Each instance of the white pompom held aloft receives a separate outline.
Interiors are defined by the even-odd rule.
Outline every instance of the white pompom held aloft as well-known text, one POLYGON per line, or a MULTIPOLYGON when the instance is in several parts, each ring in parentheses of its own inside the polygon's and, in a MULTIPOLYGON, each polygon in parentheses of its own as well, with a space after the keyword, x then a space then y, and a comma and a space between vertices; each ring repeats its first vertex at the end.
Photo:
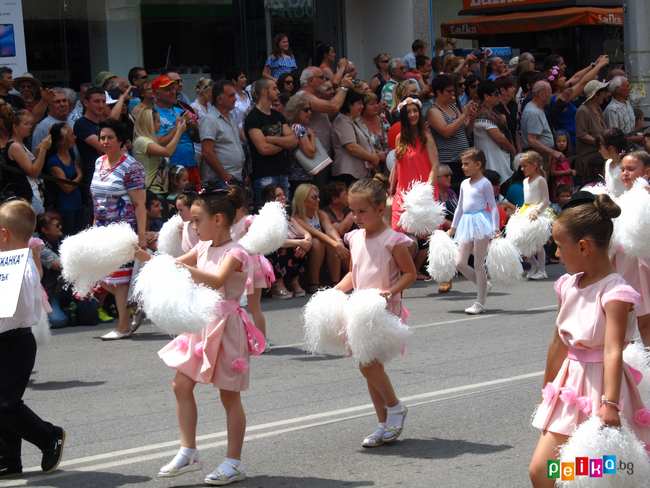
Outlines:
POLYGON ((502 238, 498 238, 492 240, 489 246, 486 261, 487 270, 493 283, 504 285, 513 284, 522 279, 523 269, 520 252, 512 242, 502 238))
POLYGON ((286 211, 280 202, 267 202, 255 217, 246 234, 238 243, 250 254, 269 254, 282 247, 288 236, 288 222, 286 218, 286 211))
POLYGON ((128 223, 122 222, 100 227, 93 227, 80 233, 65 239, 60 246, 60 256, 63 268, 62 276, 68 283, 72 283, 75 294, 81 298, 89 296, 96 285, 103 279, 134 259, 135 249, 140 239, 128 223))
POLYGON ((541 212, 535 220, 531 220, 530 217, 535 207, 529 207, 523 212, 519 212, 511 217, 506 227, 506 238, 514 244, 519 250, 523 256, 533 256, 539 252, 547 242, 551 236, 553 223, 546 212, 541 212))
POLYGON ((614 220, 614 232, 612 242, 613 247, 622 247, 627 255, 638 258, 650 258, 650 205, 650 195, 647 190, 649 183, 642 178, 638 178, 632 188, 625 193, 618 199, 617 203, 621 209, 621 215, 614 220))
POLYGON ((158 234, 157 245, 158 252, 164 253, 172 256, 173 257, 181 257, 184 253, 182 247, 182 238, 181 234, 183 226, 183 221, 180 215, 176 214, 163 225, 158 234))
POLYGON ((429 239, 429 246, 427 271, 433 280, 439 283, 450 281, 456 275, 456 260, 458 249, 452 238, 450 238, 446 232, 436 230, 429 239))
POLYGON ((412 330, 398 317, 386 310, 386 300, 380 294, 380 289, 357 290, 349 299, 346 305, 347 329, 347 344, 356 360, 363 365, 367 365, 375 361, 385 364, 400 354, 408 337, 412 334, 412 330))
POLYGON ((403 200, 401 207, 403 211, 399 220, 398 225, 407 232, 419 236, 431 234, 436 230, 444 223, 446 208, 444 204, 434 200, 434 190, 431 185, 421 182, 416 182, 411 185, 410 189, 402 194, 403 200))
POLYGON ((650 474, 650 462, 643 443, 636 438, 625 419, 621 417, 621 428, 605 427, 598 416, 594 415, 580 425, 566 443, 560 449, 560 461, 575 463, 577 457, 583 457, 603 460, 603 455, 616 455, 616 474, 603 474, 600 478, 576 475, 572 481, 557 481, 558 486, 565 488, 588 488, 597 487, 620 488, 639 488, 647 485, 650 474), (625 468, 620 471, 620 461, 625 462, 625 468))
POLYGON ((328 353, 347 354, 345 330, 346 325, 345 306, 348 298, 346 294, 339 290, 327 289, 315 293, 303 309, 302 316, 307 351, 313 354, 324 354, 328 353))
POLYGON ((186 333, 192 334, 200 332, 213 315, 216 304, 224 299, 216 290, 195 283, 192 279, 190 273, 184 266, 176 265, 174 260, 171 256, 163 254, 157 254, 146 263, 136 278, 134 284, 134 293, 138 302, 157 330, 174 335, 186 333))

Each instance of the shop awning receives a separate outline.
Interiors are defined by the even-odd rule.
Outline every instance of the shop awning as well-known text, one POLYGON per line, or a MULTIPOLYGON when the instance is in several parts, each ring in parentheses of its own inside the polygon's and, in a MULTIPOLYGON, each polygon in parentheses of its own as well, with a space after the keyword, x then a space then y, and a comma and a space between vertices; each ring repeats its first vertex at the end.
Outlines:
POLYGON ((493 34, 504 34, 551 30, 576 26, 593 25, 604 25, 623 26, 623 13, 622 8, 571 7, 557 10, 526 12, 521 12, 498 15, 483 15, 441 24, 442 35, 455 38, 474 39, 493 34))

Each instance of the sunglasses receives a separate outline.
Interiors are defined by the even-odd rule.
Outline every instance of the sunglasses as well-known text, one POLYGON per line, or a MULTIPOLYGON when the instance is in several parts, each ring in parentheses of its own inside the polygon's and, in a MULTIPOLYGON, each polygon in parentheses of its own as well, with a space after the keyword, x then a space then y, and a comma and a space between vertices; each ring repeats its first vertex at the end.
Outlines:
POLYGON ((316 201, 320 200, 319 196, 318 195, 314 195, 310 198, 314 201, 316 201))
POLYGON ((487 94, 487 96, 498 96, 501 94, 498 92, 493 92, 495 93, 487 94))
POLYGON ((311 107, 305 107, 301 109, 303 112, 308 113, 312 111, 311 107))
POLYGON ((469 88, 474 89, 478 87, 479 83, 478 82, 471 85, 469 85, 469 88))
POLYGON ((459 84, 458 82, 456 86, 459 87, 464 87, 465 85, 465 83, 464 82, 460 82, 459 84))
POLYGON ((390 61, 388 60, 381 60, 377 62, 381 64, 383 63, 387 63, 390 61))
POLYGON ((452 88, 453 89, 448 89, 442 90, 445 92, 452 94, 456 91, 452 88))
POLYGON ((53 225, 57 228, 62 228, 62 224, 58 222, 57 222, 53 225))
POLYGON ((285 84, 292 84, 293 86, 294 82, 293 80, 292 80, 285 80, 285 84))

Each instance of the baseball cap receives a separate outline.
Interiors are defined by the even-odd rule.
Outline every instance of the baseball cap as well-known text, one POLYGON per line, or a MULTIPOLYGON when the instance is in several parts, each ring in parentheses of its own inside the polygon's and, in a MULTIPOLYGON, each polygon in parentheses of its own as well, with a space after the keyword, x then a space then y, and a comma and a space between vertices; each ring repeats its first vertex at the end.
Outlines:
POLYGON ((101 71, 97 76, 95 80, 95 85, 100 88, 106 83, 109 79, 118 77, 114 74, 106 71, 101 71))
POLYGON ((155 79, 152 84, 152 88, 154 92, 159 88, 162 87, 166 87, 174 83, 179 83, 176 81, 172 80, 167 76, 163 75, 155 79))

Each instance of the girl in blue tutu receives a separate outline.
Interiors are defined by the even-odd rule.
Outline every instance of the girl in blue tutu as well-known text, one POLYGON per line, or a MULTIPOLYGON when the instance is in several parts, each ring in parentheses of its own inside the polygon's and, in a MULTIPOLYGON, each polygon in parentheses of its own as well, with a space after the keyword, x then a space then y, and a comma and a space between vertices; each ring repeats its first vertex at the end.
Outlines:
POLYGON ((487 280, 487 276, 484 264, 490 239, 494 237, 501 237, 499 230, 499 214, 494 195, 493 188, 489 180, 485 177, 486 163, 486 156, 481 149, 474 147, 468 149, 461 153, 462 169, 467 178, 461 183, 458 204, 451 227, 448 232, 458 245, 458 252, 456 260, 456 267, 465 277, 477 285, 477 298, 474 304, 464 311, 468 314, 479 314, 485 311, 484 307, 487 293, 491 287, 487 280), (469 254, 474 254, 474 268, 468 265, 469 254))

